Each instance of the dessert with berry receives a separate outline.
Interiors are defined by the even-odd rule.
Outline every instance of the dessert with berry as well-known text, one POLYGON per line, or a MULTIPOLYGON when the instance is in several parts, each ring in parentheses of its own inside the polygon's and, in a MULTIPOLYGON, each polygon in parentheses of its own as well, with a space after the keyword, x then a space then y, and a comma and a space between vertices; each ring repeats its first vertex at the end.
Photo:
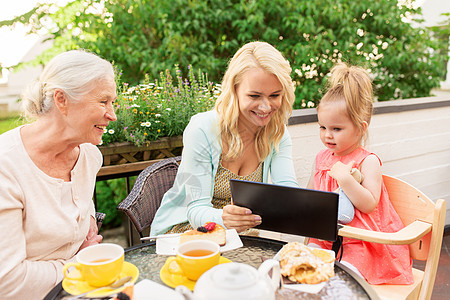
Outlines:
POLYGON ((203 226, 199 227, 196 229, 187 231, 180 235, 180 244, 188 241, 195 240, 210 240, 222 246, 226 244, 226 232, 224 228, 220 225, 213 222, 208 222, 203 226))

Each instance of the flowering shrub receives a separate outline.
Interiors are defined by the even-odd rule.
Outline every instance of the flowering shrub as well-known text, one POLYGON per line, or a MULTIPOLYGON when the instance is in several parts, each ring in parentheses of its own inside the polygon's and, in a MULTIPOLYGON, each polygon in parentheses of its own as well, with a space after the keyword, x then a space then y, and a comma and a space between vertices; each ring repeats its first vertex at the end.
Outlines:
POLYGON ((121 91, 114 105, 117 118, 117 122, 111 122, 105 130, 102 140, 103 145, 115 142, 128 141, 138 146, 144 145, 161 137, 182 135, 192 115, 212 109, 220 92, 220 86, 208 81, 206 75, 200 72, 195 76, 193 69, 189 65, 187 78, 182 79, 180 69, 175 65, 176 78, 172 77, 169 71, 161 72, 159 78, 153 82, 146 76, 144 83, 130 87, 125 82, 122 93, 121 91))

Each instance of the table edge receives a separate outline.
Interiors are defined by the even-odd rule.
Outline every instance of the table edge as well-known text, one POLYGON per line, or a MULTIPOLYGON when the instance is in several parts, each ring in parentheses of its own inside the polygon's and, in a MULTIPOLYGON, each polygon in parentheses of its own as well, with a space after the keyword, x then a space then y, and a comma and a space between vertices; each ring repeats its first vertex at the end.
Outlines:
MULTIPOLYGON (((352 270, 346 266, 335 260, 335 264, 349 274, 357 283, 361 285, 364 290, 368 295, 370 299, 374 300, 378 300, 380 299, 373 288, 360 276, 358 275, 352 270)), ((62 281, 61 281, 47 294, 43 300, 54 300, 59 293, 63 290, 62 281)), ((264 240, 272 242, 281 246, 287 243, 283 241, 265 238, 261 237, 247 236, 242 236, 241 234, 240 238, 251 240, 264 240)), ((155 245, 157 241, 150 241, 125 248, 125 253, 148 246, 155 245)))
POLYGON ((378 296, 373 288, 367 282, 367 281, 352 270, 338 261, 335 261, 335 264, 346 272, 356 281, 360 284, 368 295, 370 299, 375 300, 380 300, 379 296, 378 296))

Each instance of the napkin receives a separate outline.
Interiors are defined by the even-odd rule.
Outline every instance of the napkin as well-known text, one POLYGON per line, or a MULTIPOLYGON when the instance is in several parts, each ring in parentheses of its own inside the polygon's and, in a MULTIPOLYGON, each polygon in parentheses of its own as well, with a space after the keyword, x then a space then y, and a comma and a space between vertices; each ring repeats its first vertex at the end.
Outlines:
MULTIPOLYGON (((176 251, 178 247, 180 240, 179 234, 173 237, 168 237, 157 239, 156 244, 156 253, 160 255, 176 255, 176 251)), ((236 230, 235 229, 226 230, 226 244, 220 247, 221 253, 235 249, 244 246, 236 230)))
POLYGON ((134 285, 134 291, 133 295, 135 300, 158 300, 162 299, 167 300, 184 300, 185 298, 180 294, 179 294, 172 289, 153 281, 145 279, 134 285))

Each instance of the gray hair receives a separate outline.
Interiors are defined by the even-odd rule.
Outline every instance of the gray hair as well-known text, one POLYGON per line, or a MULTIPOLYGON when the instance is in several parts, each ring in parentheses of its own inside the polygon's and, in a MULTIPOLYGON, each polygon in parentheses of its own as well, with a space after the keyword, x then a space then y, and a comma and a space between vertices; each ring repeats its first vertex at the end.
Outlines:
POLYGON ((71 50, 60 54, 51 59, 45 67, 38 80, 32 83, 23 91, 21 99, 25 117, 39 117, 50 111, 54 103, 53 97, 56 89, 62 89, 70 100, 77 101, 84 95, 92 91, 97 81, 110 78, 114 80, 114 69, 111 63, 92 53, 82 50, 71 50))

